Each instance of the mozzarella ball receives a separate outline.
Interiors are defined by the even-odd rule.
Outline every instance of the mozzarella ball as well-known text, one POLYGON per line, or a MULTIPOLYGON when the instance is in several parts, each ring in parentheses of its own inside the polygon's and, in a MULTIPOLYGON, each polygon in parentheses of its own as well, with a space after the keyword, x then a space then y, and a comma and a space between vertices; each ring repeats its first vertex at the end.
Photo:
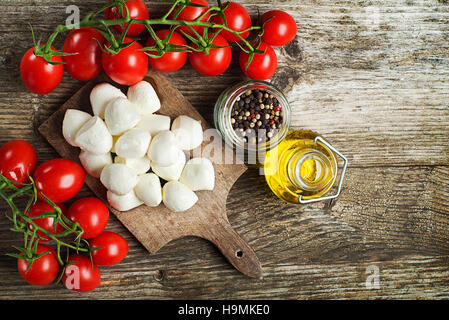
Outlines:
POLYGON ((146 204, 147 206, 154 207, 158 206, 162 200, 162 190, 160 181, 158 176, 153 173, 149 173, 143 175, 139 177, 139 181, 134 190, 138 198, 146 204))
POLYGON ((163 188, 163 202, 166 207, 171 210, 177 212, 188 210, 190 208, 198 201, 197 195, 185 185, 177 181, 170 181, 165 184, 163 188))
POLYGON ((193 158, 188 161, 185 166, 180 177, 179 181, 189 187, 192 191, 205 190, 213 190, 215 177, 213 164, 209 159, 205 158, 193 158))
POLYGON ((161 178, 167 181, 178 180, 185 165, 186 161, 186 157, 183 151, 179 149, 177 161, 172 165, 170 166, 160 166, 156 163, 151 163, 151 167, 154 173, 161 178))
POLYGON ((64 116, 62 127, 62 132, 65 139, 69 144, 73 146, 77 146, 74 141, 76 134, 79 130, 86 122, 93 117, 89 114, 80 110, 72 109, 67 109, 64 116))
POLYGON ((118 195, 111 191, 107 191, 107 199, 110 205, 114 208, 119 211, 127 211, 137 207, 143 204, 143 202, 139 199, 137 197, 133 189, 130 192, 124 195, 118 195))
POLYGON ((141 121, 137 124, 136 128, 141 128, 146 130, 152 135, 150 136, 154 136, 158 133, 165 130, 170 130, 170 117, 164 115, 152 114, 142 115, 141 121))
POLYGON ((130 87, 129 88, 127 94, 128 99, 137 106, 139 113, 143 115, 153 113, 159 110, 161 106, 160 101, 152 85, 146 81, 142 81, 130 87))
POLYGON ((114 162, 117 163, 125 164, 127 166, 131 168, 135 171, 137 175, 140 175, 145 173, 150 170, 150 160, 147 156, 140 158, 123 158, 119 156, 114 157, 114 162))
POLYGON ((176 163, 179 157, 179 149, 176 144, 174 134, 170 131, 166 130, 162 131, 155 136, 151 142, 148 152, 148 155, 151 161, 162 167, 165 166, 170 166, 176 163))
POLYGON ((128 130, 136 126, 140 120, 140 116, 138 112, 137 107, 126 98, 119 97, 114 99, 110 101, 106 107, 105 112, 105 121, 112 135, 119 135, 128 130))
POLYGON ((111 150, 113 141, 112 137, 102 119, 97 116, 94 116, 83 125, 78 131, 73 142, 83 150, 87 151, 91 153, 99 155, 107 153, 111 150))
POLYGON ((79 158, 82 165, 88 174, 96 178, 99 178, 104 167, 112 163, 112 158, 110 153, 102 154, 103 155, 98 155, 82 150, 80 153, 79 158))
POLYGON ((108 83, 102 83, 95 86, 92 90, 90 94, 90 100, 92 108, 93 114, 98 116, 103 119, 104 119, 105 108, 110 101, 115 98, 119 97, 126 98, 125 94, 119 89, 115 87, 108 83))
POLYGON ((201 145, 203 138, 203 131, 201 126, 201 122, 187 116, 181 115, 176 118, 173 122, 171 129, 175 136, 178 147, 183 150, 191 150, 201 145))
POLYGON ((119 195, 124 195, 130 192, 136 185, 138 181, 138 177, 135 171, 124 164, 119 164, 116 163, 107 165, 101 172, 100 180, 105 187, 109 190, 119 195))
POLYGON ((118 156, 126 158, 142 158, 147 152, 150 144, 151 136, 149 132, 143 129, 133 128, 122 135, 118 139, 115 145, 115 152, 118 156))

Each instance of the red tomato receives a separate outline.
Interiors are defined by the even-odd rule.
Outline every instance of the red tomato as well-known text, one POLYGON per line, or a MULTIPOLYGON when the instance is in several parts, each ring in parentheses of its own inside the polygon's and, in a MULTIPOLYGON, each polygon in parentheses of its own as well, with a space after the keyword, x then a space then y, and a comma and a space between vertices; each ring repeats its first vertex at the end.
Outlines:
MULTIPOLYGON (((230 2, 226 9, 224 10, 224 14, 226 19, 227 27, 235 31, 242 31, 247 29, 251 27, 251 19, 249 14, 243 6, 238 3, 234 2, 230 2)), ((228 41, 231 42, 240 42, 241 40, 238 36, 228 31, 224 30, 219 33, 228 41)), ((211 17, 211 21, 217 24, 224 24, 222 17, 218 15, 211 17)), ((247 38, 250 32, 248 31, 239 35, 244 39, 247 38)))
POLYGON ((102 201, 97 198, 93 197, 86 197, 88 198, 83 198, 76 201, 71 205, 66 215, 67 218, 74 222, 78 222, 85 232, 81 236, 86 239, 92 238, 98 235, 103 231, 107 224, 109 219, 109 212, 108 208, 102 201))
POLYGON ((219 35, 217 35, 212 42, 212 43, 216 45, 225 47, 226 48, 210 49, 207 55, 202 52, 189 52, 189 60, 192 66, 200 73, 207 76, 216 76, 221 74, 227 70, 231 62, 232 55, 231 50, 228 43, 226 39, 219 35))
POLYGON ((250 64, 246 70, 246 66, 249 56, 250 55, 242 51, 239 57, 239 61, 240 67, 244 74, 250 78, 256 80, 264 80, 269 78, 275 73, 277 66, 277 58, 276 54, 272 48, 268 45, 262 42, 258 48, 259 49, 265 51, 265 53, 259 54, 255 54, 250 64))
MULTIPOLYGON (((148 56, 142 51, 136 51, 139 49, 144 48, 137 42, 135 42, 126 48, 121 50, 118 54, 113 54, 105 52, 102 53, 102 65, 107 75, 114 81, 123 85, 133 85, 141 81, 145 76, 148 70, 148 56)), ((125 38, 123 42, 128 43, 134 40, 129 38, 125 38)))
MULTIPOLYGON (((152 67, 158 71, 167 73, 176 71, 183 67, 187 60, 188 56, 188 52, 168 52, 163 54, 161 58, 153 58, 149 57, 149 62, 152 67)), ((169 40, 169 44, 182 45, 187 45, 187 43, 183 37, 178 33, 174 31, 171 36, 169 40)), ((170 32, 167 28, 156 32, 157 37, 162 40, 166 38, 170 32)), ((150 37, 147 42, 146 46, 154 46, 156 43, 154 39, 150 37)), ((150 54, 158 55, 156 51, 149 51, 150 54)))
MULTIPOLYGON (((208 10, 209 6, 206 0, 191 0, 191 2, 197 4, 205 6, 203 7, 186 6, 179 14, 176 20, 192 21, 198 18, 205 12, 208 10)), ((189 35, 194 36, 194 33, 186 26, 182 26, 177 29, 182 31, 189 35)), ((204 27, 200 26, 191 26, 195 31, 201 35, 204 31, 204 27)), ((209 12, 199 21, 206 22, 209 17, 209 12)), ((169 19, 173 19, 175 13, 177 9, 177 6, 169 16, 169 19)))
MULTIPOLYGON (((35 47, 33 47, 26 52, 22 58, 20 65, 20 70, 22 81, 29 90, 37 94, 46 94, 54 90, 58 86, 62 79, 64 69, 62 64, 54 65, 47 62, 41 57, 36 56, 33 51, 35 47)), ((54 62, 63 62, 62 57, 60 56, 52 56, 51 61, 54 62)))
POLYGON ((101 49, 97 42, 97 41, 103 46, 105 42, 105 38, 95 29, 88 27, 82 27, 82 28, 71 30, 65 40, 63 47, 63 52, 68 53, 79 53, 75 55, 64 56, 65 67, 70 76, 78 80, 85 81, 90 80, 100 73, 102 69, 101 60, 101 49))
MULTIPOLYGON (((53 212, 54 210, 52 206, 47 202, 43 200, 39 200, 30 206, 28 214, 29 217, 34 217, 39 216, 43 214, 43 212, 53 212)), ((33 220, 37 225, 45 230, 50 233, 54 234, 54 228, 53 226, 54 222, 54 218, 41 218, 33 220)), ((38 230, 36 234, 45 238, 45 240, 39 240, 42 241, 47 241, 51 239, 42 232, 38 230)), ((57 205, 62 211, 64 215, 67 210, 67 207, 62 203, 57 205)), ((56 229, 56 234, 57 234, 65 230, 58 222, 56 229)), ((33 226, 29 225, 30 230, 33 230, 33 226)))
MULTIPOLYGON (((0 173, 8 179, 22 183, 26 183, 29 181, 27 172, 32 175, 36 166, 36 154, 34 148, 27 142, 23 140, 13 140, 6 143, 0 147, 0 173)), ((18 183, 16 186, 21 187, 18 183)))
POLYGON ((68 289, 73 290, 79 292, 86 292, 91 291, 98 287, 101 280, 101 276, 100 271, 98 267, 95 263, 91 264, 89 257, 83 255, 75 254, 70 256, 68 260, 69 264, 67 266, 62 277, 62 282, 68 289))
POLYGON ((59 269, 59 264, 56 253, 52 248, 47 245, 43 244, 38 244, 36 251, 38 254, 44 252, 49 252, 48 253, 33 261, 33 262, 29 270, 27 272, 27 264, 28 262, 22 259, 17 259, 17 267, 19 272, 23 279, 29 283, 33 285, 40 285, 40 286, 49 284, 55 280, 58 275, 59 269))
POLYGON ((33 177, 36 185, 39 197, 43 199, 42 194, 43 194, 55 203, 63 202, 70 199, 78 193, 84 183, 85 177, 85 173, 81 166, 71 160, 63 159, 53 159, 45 162, 38 166, 34 173, 33 177))
MULTIPOLYGON (((131 19, 148 19, 149 17, 148 9, 143 0, 129 0, 124 2, 128 9, 129 13, 131 19)), ((142 24, 132 24, 128 30, 127 36, 133 37, 139 35, 146 27, 142 24)), ((105 15, 107 20, 115 20, 120 18, 119 9, 115 6, 109 8, 105 10, 105 15)), ((122 33, 125 29, 127 25, 116 25, 112 26, 117 32, 122 33)), ((124 17, 127 13, 123 7, 122 14, 124 17)))
POLYGON ((297 30, 297 26, 295 21, 288 13, 278 10, 275 10, 264 13, 261 18, 262 23, 269 18, 272 17, 264 26, 264 32, 262 36, 262 40, 266 43, 272 46, 282 46, 288 43, 293 40, 296 34, 297 30))
POLYGON ((91 248, 98 247, 104 247, 101 249, 97 249, 92 252, 93 261, 98 265, 103 266, 111 266, 116 264, 123 260, 126 256, 128 252, 129 248, 128 244, 124 238, 118 234, 113 232, 108 231, 104 231, 99 235, 89 241, 91 248))

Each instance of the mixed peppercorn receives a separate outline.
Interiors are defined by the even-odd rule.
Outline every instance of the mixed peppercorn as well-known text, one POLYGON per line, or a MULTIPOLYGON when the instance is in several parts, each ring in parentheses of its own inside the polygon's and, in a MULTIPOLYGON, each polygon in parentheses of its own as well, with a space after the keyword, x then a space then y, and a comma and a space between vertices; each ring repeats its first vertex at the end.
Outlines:
POLYGON ((268 141, 275 136, 283 124, 282 109, 276 97, 266 91, 256 89, 254 90, 249 90, 240 95, 236 100, 231 111, 231 123, 238 137, 247 143, 254 144, 268 141))

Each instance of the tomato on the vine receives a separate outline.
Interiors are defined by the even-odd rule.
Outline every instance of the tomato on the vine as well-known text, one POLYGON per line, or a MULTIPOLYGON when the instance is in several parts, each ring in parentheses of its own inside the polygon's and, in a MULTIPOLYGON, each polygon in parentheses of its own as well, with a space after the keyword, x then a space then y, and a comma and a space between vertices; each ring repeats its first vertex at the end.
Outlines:
MULTIPOLYGON (((42 200, 38 200, 38 201, 30 206, 28 214, 29 218, 43 215, 44 213, 53 212, 54 210, 52 206, 46 201, 42 200)), ((65 230, 59 223, 56 226, 56 233, 54 231, 54 221, 55 219, 51 217, 46 217, 48 218, 43 218, 33 219, 34 223, 45 230, 50 234, 57 234, 65 230)), ((39 230, 35 233, 45 239, 39 241, 47 241, 51 239, 39 230)), ((63 203, 59 203, 55 205, 57 205, 61 210, 64 215, 68 209, 63 203)), ((33 230, 33 228, 30 224, 28 229, 33 230)))
POLYGON ((257 80, 265 80, 271 77, 275 73, 277 66, 277 57, 275 52, 272 47, 262 41, 257 49, 264 51, 264 53, 258 54, 254 54, 253 58, 247 69, 246 66, 249 58, 249 54, 242 51, 239 57, 239 64, 241 69, 245 75, 252 79, 257 80))
MULTIPOLYGON (((149 62, 152 67, 157 70, 161 72, 167 73, 176 71, 183 67, 187 60, 188 56, 188 52, 166 52, 159 58, 155 58, 149 57, 149 62)), ((183 37, 178 33, 175 30, 170 37, 169 42, 170 44, 179 45, 187 45, 187 43, 183 37)), ((157 37, 162 40, 166 38, 171 30, 168 29, 164 29, 156 32, 157 37)), ((148 46, 154 46, 156 43, 154 39, 150 36, 146 44, 148 46)), ((157 55, 157 51, 148 51, 149 54, 157 55)))
POLYGON ((100 271, 98 267, 95 263, 91 263, 91 260, 86 256, 78 254, 74 254, 69 257, 68 262, 63 274, 62 278, 62 282, 68 289, 79 292, 86 292, 91 291, 98 287, 100 283, 101 279, 100 271))
POLYGON ((108 76, 114 81, 120 84, 130 86, 140 82, 145 76, 148 70, 148 56, 142 51, 137 50, 143 48, 138 42, 126 37, 123 43, 129 43, 134 41, 131 45, 122 50, 118 53, 114 54, 107 52, 102 52, 102 62, 103 68, 108 76))
MULTIPOLYGON (((191 0, 193 4, 202 5, 198 7, 194 6, 188 6, 181 10, 181 11, 177 17, 176 20, 188 21, 192 21, 198 18, 208 10, 209 6, 206 0, 191 0)), ((182 26, 177 29, 182 31, 191 36, 195 36, 191 29, 186 26, 182 26)), ((199 34, 202 35, 204 27, 195 25, 190 26, 199 34)), ((199 20, 202 22, 206 22, 211 14, 207 13, 199 20)), ((169 16, 169 19, 173 19, 178 8, 177 5, 169 16)))
POLYGON ((202 52, 197 52, 193 51, 189 53, 189 60, 194 69, 200 73, 207 76, 216 76, 221 74, 227 70, 231 62, 232 54, 229 44, 226 39, 219 35, 218 35, 213 39, 212 44, 223 47, 221 48, 215 48, 209 49, 209 55, 202 52))
MULTIPOLYGON (((129 12, 130 19, 148 19, 149 15, 148 8, 143 0, 126 0, 125 4, 129 12)), ((128 28, 127 36, 133 37, 139 35, 146 27, 142 24, 133 24, 128 28)), ((120 19, 119 9, 114 6, 105 10, 105 15, 107 20, 113 20, 120 19)), ((124 31, 127 25, 113 25, 113 29, 120 33, 124 31)), ((126 16, 126 12, 125 8, 122 8, 122 16, 126 16)))
POLYGON ((83 230, 82 238, 88 239, 95 237, 101 233, 105 228, 108 222, 109 218, 109 212, 108 208, 102 201, 97 198, 93 197, 86 197, 88 198, 83 198, 76 201, 72 204, 67 212, 66 217, 72 221, 79 223, 83 230))
POLYGON ((100 45, 104 45, 106 40, 98 31, 90 27, 83 27, 71 30, 64 41, 63 52, 68 53, 76 53, 78 54, 64 56, 65 68, 69 75, 78 80, 85 81, 90 80, 100 73, 102 69, 101 58, 101 50, 100 45))
MULTIPOLYGON (((36 153, 31 144, 23 140, 11 140, 0 147, 0 173, 8 179, 22 183, 27 183, 29 179, 27 174, 32 175, 36 166, 36 153)), ((21 187, 18 183, 16 186, 21 187)))
MULTIPOLYGON (((24 55, 21 60, 20 69, 21 79, 27 88, 34 93, 43 95, 53 91, 60 83, 63 77, 64 68, 62 64, 51 64, 44 60, 44 58, 34 54, 35 47, 31 47, 24 55)), ((62 63, 63 61, 62 56, 51 56, 51 62, 62 63)))
MULTIPOLYGON (((243 6, 238 3, 234 2, 230 2, 226 8, 223 12, 227 23, 227 27, 235 31, 242 31, 247 29, 251 27, 251 19, 249 14, 243 6)), ((222 30, 220 33, 227 41, 232 42, 238 42, 242 41, 238 36, 226 30, 222 30)), ((222 17, 220 15, 216 15, 211 18, 211 21, 217 24, 224 24, 222 17)), ((247 31, 239 35, 245 40, 251 32, 247 31)))
POLYGON ((116 233, 108 231, 105 231, 100 234, 94 238, 89 241, 90 247, 92 248, 99 247, 103 248, 92 251, 92 257, 95 264, 102 266, 111 266, 116 264, 123 260, 126 256, 128 252, 129 248, 128 244, 124 238, 120 235, 116 233))
POLYGON ((272 18, 264 24, 264 31, 262 36, 262 40, 266 43, 272 46, 281 46, 285 45, 295 38, 297 30, 297 26, 295 20, 287 13, 283 11, 279 10, 275 10, 264 13, 260 19, 262 23, 268 19, 272 18))
POLYGON ((70 160, 58 158, 56 159, 49 160, 39 165, 36 169, 33 176, 38 193, 38 196, 43 199, 42 193, 48 198, 55 203, 63 202, 71 198, 76 195, 84 184, 85 176, 86 174, 80 165, 70 160))
POLYGON ((43 244, 38 244, 37 246, 36 253, 39 254, 44 252, 48 252, 42 256, 34 261, 27 272, 27 266, 28 262, 23 259, 17 259, 17 267, 20 274, 24 280, 33 285, 39 285, 41 286, 49 284, 55 280, 58 275, 59 269, 59 264, 56 253, 52 248, 47 245, 43 244))

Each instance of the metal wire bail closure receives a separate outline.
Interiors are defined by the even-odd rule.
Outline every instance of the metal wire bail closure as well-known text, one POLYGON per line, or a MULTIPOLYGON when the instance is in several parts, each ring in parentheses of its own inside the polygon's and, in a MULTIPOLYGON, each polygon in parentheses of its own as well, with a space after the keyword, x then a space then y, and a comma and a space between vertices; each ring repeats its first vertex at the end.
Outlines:
POLYGON ((302 199, 302 195, 301 194, 298 198, 298 202, 302 204, 305 204, 319 201, 337 198, 340 194, 343 180, 347 168, 348 162, 347 158, 331 145, 321 137, 318 136, 314 138, 314 143, 320 142, 330 149, 330 150, 334 152, 340 157, 344 160, 344 164, 342 170, 336 194, 332 195, 329 195, 316 198, 306 199, 307 200, 302 199))

